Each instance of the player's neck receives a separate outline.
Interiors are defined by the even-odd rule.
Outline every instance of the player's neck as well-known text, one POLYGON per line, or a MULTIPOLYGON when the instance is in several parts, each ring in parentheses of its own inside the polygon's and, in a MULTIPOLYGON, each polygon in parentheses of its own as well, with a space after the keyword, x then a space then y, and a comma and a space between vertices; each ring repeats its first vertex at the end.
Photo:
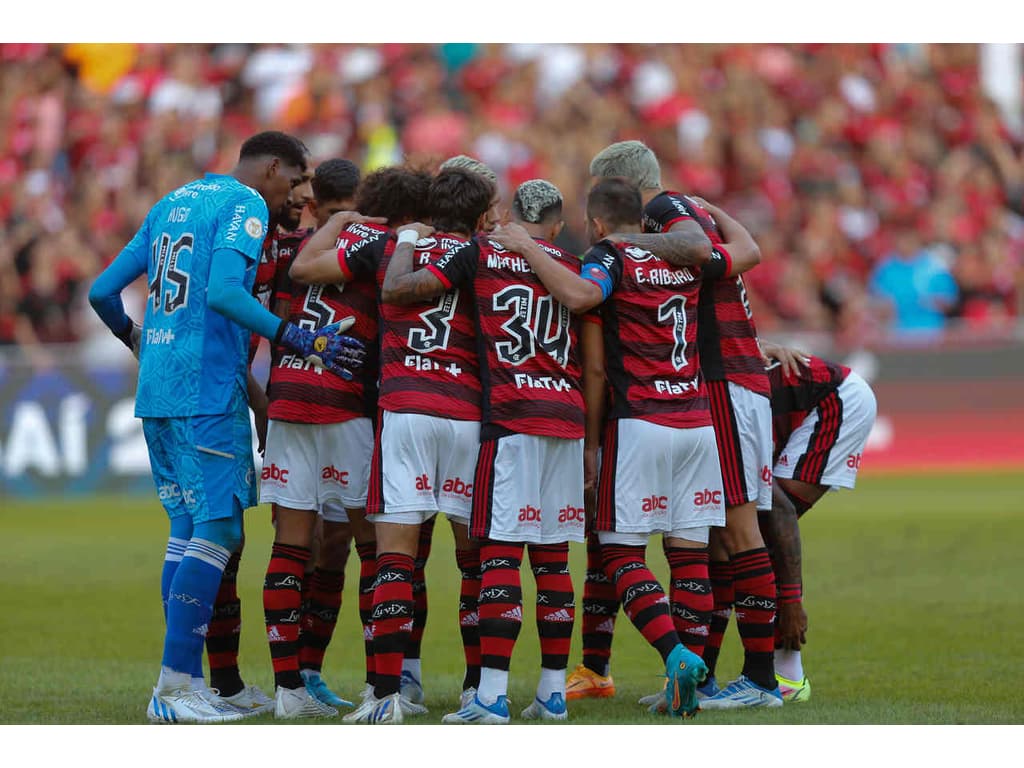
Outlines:
POLYGON ((641 196, 643 205, 646 206, 652 199, 665 191, 660 188, 654 188, 652 189, 647 189, 641 190, 641 196))

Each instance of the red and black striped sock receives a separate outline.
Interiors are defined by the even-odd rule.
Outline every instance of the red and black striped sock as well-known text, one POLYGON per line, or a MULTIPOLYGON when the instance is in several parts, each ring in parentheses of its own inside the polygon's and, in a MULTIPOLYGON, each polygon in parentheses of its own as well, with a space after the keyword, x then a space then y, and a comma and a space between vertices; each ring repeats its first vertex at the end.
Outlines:
POLYGON ((732 555, 735 607, 737 623, 744 650, 743 674, 755 683, 765 688, 772 689, 777 685, 774 672, 774 625, 776 609, 776 586, 769 554, 766 548, 762 547, 732 555))
POLYGON ((358 604, 358 611, 363 631, 366 673, 366 683, 374 684, 374 671, 373 648, 371 619, 376 573, 376 542, 370 542, 356 545, 356 549, 360 562, 360 570, 358 604))
POLYGON ((709 633, 703 656, 709 676, 714 674, 721 647, 731 614, 734 599, 733 580, 733 566, 731 561, 720 561, 714 560, 709 563, 709 574, 713 599, 713 606, 709 629, 709 633))
POLYGON ((241 624, 241 605, 237 590, 237 574, 240 563, 241 550, 232 554, 225 568, 214 604, 206 638, 206 647, 210 671, 211 687, 218 689, 222 696, 232 696, 240 692, 244 686, 238 667, 238 659, 241 624))
POLYGON ((436 519, 436 515, 420 525, 418 549, 414 563, 414 570, 412 583, 414 604, 413 613, 413 628, 406 647, 405 656, 409 659, 419 659, 421 655, 421 646, 428 614, 428 598, 425 577, 425 568, 431 549, 434 526, 436 519))
POLYGON ((459 623, 466 665, 466 671, 463 683, 463 689, 479 687, 480 676, 479 596, 481 583, 480 552, 475 549, 456 549, 456 561, 461 574, 461 582, 459 606, 459 623))
POLYGON ((414 557, 401 553, 388 552, 377 555, 378 568, 371 615, 375 682, 375 697, 380 698, 399 692, 404 651, 413 625, 413 594, 412 583, 414 567, 414 557))
POLYGON ((482 579, 479 600, 479 630, 482 667, 505 671, 509 670, 511 656, 522 625, 522 598, 520 568, 522 559, 523 545, 488 541, 482 544, 480 554, 482 579))
POLYGON ((266 574, 263 593, 265 621, 276 686, 292 689, 303 687, 303 682, 299 674, 298 655, 302 593, 302 582, 306 564, 312 555, 309 548, 274 543, 266 574))
POLYGON ((608 675, 615 620, 619 609, 619 601, 614 584, 604 572, 600 541, 595 533, 589 533, 587 541, 587 559, 585 579, 582 600, 582 660, 585 667, 602 676, 608 675))
POLYGON ((342 603, 345 572, 317 567, 306 579, 304 583, 305 598, 303 604, 302 631, 300 637, 299 668, 321 671, 325 652, 332 638, 342 603))
POLYGON ((602 551, 606 575, 614 582, 617 594, 627 615, 649 644, 657 650, 665 661, 680 641, 674 627, 665 593, 646 564, 644 558, 645 547, 614 544, 602 545, 602 551))
POLYGON ((706 646, 714 601, 709 577, 708 554, 707 548, 695 549, 674 547, 665 549, 665 553, 670 569, 670 604, 675 627, 681 641, 693 653, 702 656, 706 646))
POLYGON ((536 619, 541 655, 541 668, 563 670, 567 669, 575 612, 575 597, 568 563, 569 551, 568 543, 546 545, 530 544, 528 548, 531 569, 534 575, 536 584, 536 619))

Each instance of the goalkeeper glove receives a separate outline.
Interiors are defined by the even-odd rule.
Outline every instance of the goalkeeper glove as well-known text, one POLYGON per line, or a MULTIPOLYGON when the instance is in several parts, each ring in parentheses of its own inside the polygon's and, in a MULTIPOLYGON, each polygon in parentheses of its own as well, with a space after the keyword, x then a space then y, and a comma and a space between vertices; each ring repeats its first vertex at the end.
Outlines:
POLYGON ((346 380, 352 380, 353 374, 351 369, 360 367, 366 354, 365 345, 359 340, 341 333, 354 325, 355 317, 349 317, 340 321, 311 332, 289 322, 282 322, 274 343, 282 345, 302 356, 306 361, 332 372, 346 380))
POLYGON ((126 316, 127 324, 122 331, 115 333, 115 336, 120 339, 129 349, 137 361, 139 358, 141 339, 141 326, 126 316))

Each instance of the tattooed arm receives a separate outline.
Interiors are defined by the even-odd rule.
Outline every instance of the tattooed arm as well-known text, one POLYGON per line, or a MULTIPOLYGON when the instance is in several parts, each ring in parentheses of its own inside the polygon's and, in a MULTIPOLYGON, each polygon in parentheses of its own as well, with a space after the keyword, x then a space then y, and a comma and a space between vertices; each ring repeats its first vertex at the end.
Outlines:
POLYGON ((791 501, 776 483, 773 487, 773 508, 769 511, 759 511, 759 521, 761 530, 770 553, 779 596, 777 620, 782 647, 797 650, 806 642, 807 617, 802 605, 802 566, 801 543, 797 511, 791 501))

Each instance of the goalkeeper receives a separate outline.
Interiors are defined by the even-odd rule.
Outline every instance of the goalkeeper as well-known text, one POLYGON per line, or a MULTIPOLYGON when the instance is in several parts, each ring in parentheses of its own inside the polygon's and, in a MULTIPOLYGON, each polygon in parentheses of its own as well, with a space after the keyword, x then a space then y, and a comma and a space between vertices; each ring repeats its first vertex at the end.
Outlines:
POLYGON ((348 379, 366 353, 362 342, 341 334, 349 319, 312 332, 280 320, 250 295, 270 210, 281 207, 307 167, 308 149, 295 137, 271 130, 245 140, 236 167, 229 175, 208 174, 169 193, 150 210, 140 230, 94 283, 88 297, 95 311, 140 360, 135 415, 141 418, 158 495, 171 521, 161 581, 166 630, 161 671, 146 712, 150 721, 206 723, 240 719, 238 710, 225 705, 202 684, 203 641, 224 566, 241 538, 243 509, 256 504, 251 430, 246 392, 249 334, 255 332, 348 379), (141 329, 125 313, 120 292, 144 272, 148 275, 148 299, 141 329))

